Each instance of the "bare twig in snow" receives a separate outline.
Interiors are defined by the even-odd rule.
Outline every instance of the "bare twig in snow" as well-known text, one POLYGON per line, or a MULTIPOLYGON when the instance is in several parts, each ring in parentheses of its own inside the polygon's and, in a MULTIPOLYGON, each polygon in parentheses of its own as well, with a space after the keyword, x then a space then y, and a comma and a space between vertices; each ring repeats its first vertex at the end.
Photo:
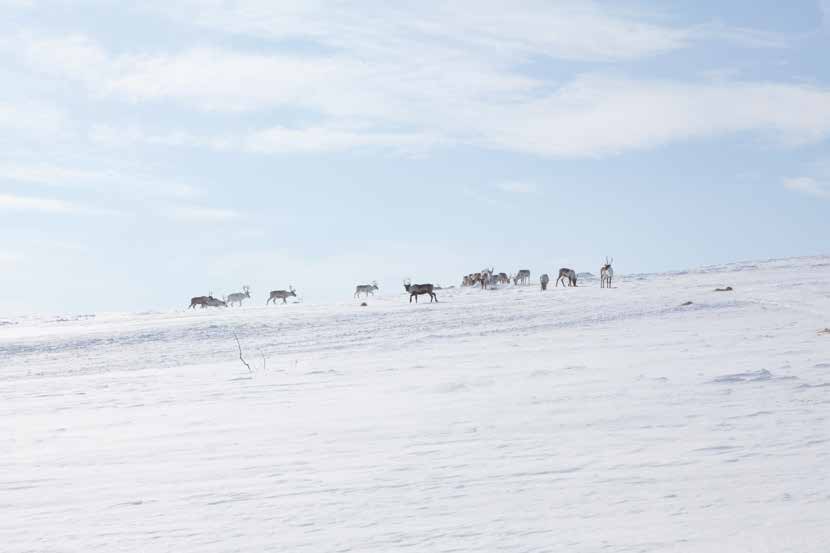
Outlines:
POLYGON ((249 372, 253 373, 254 372, 250 365, 246 362, 243 356, 241 345, 237 336, 235 332, 233 334, 237 344, 239 353, 239 358, 242 363, 248 368, 249 372))

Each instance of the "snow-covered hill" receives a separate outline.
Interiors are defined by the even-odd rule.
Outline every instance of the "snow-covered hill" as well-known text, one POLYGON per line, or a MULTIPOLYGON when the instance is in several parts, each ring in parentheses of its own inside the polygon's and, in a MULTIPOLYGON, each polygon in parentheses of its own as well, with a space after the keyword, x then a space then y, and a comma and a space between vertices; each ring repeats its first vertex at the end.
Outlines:
POLYGON ((439 304, 409 304, 401 289, 360 302, 122 315, 0 320, 0 546, 2 552, 381 551, 541 551, 824 552, 830 548, 830 336, 818 332, 830 325, 830 258, 801 258, 713 267, 681 273, 619 277, 610 291, 590 280, 578 289, 514 287, 491 291, 460 289, 439 291, 439 304), (253 374, 240 361, 234 334, 238 337, 253 374))

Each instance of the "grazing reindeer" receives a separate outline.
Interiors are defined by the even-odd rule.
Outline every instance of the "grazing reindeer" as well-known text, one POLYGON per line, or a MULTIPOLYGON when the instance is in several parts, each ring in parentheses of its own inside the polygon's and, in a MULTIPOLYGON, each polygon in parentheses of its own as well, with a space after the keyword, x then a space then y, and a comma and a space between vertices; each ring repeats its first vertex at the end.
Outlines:
POLYGON ((376 280, 370 285, 358 285, 355 292, 354 297, 357 298, 359 297, 361 293, 365 294, 367 298, 370 294, 374 296, 374 291, 379 290, 376 280))
POLYGON ((221 307, 219 306, 227 307, 227 303, 224 301, 214 297, 211 295, 206 296, 192 297, 189 309, 190 308, 194 308, 198 305, 202 309, 209 307, 221 307))
POLYGON ((292 296, 296 298, 296 292, 293 286, 289 286, 289 291, 281 290, 271 291, 268 299, 266 303, 267 306, 272 300, 276 306, 276 299, 282 299, 283 303, 287 305, 287 298, 292 296))
POLYGON ((612 266, 613 262, 613 257, 610 261, 607 256, 605 263, 601 268, 601 288, 611 288, 612 281, 614 274, 612 266))
POLYGON ((416 284, 414 285, 408 280, 403 282, 406 292, 410 294, 410 303, 412 303, 412 299, 415 298, 415 302, 418 303, 418 295, 430 295, 430 303, 434 301, 438 303, 437 296, 434 292, 434 284, 416 284))
POLYGON ((205 304, 206 307, 228 307, 228 304, 224 301, 219 299, 209 295, 205 304))
POLYGON ((523 285, 529 284, 531 274, 529 270, 523 269, 525 270, 519 270, 517 274, 513 277, 514 285, 522 284, 523 285))
POLYGON ((560 282, 562 282, 563 286, 566 286, 565 282, 566 278, 568 282, 567 286, 573 287, 577 287, 577 275, 575 271, 571 269, 565 268, 561 268, 559 272, 559 277, 556 283, 557 288, 560 282))
POLYGON ((544 291, 547 290, 548 285, 550 279, 548 274, 542 274, 540 278, 541 289, 544 291))
POLYGON ((233 306, 234 303, 238 303, 241 308, 244 299, 250 299, 250 287, 246 285, 243 288, 243 292, 239 293, 233 293, 227 296, 226 301, 229 306, 233 306))
POLYGON ((510 278, 506 273, 502 272, 497 275, 496 280, 498 284, 509 284, 510 282, 510 278))
POLYGON ((209 298, 209 296, 200 296, 196 297, 192 297, 189 309, 194 309, 198 304, 201 308, 205 308, 209 298))

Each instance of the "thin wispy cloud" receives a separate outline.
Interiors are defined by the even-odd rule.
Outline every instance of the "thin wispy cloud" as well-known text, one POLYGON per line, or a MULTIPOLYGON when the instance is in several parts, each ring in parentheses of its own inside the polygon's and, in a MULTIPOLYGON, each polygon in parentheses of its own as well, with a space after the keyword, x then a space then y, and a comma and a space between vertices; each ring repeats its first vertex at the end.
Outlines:
POLYGON ((787 146, 814 143, 830 137, 830 89, 806 85, 747 82, 685 82, 636 80, 592 74, 581 76, 546 95, 518 98, 505 102, 480 100, 474 93, 460 102, 437 94, 423 111, 398 112, 394 104, 407 102, 404 95, 396 99, 393 94, 364 108, 356 103, 348 116, 331 118, 331 125, 300 128, 273 127, 241 133, 196 134, 181 130, 173 131, 98 127, 91 138, 99 143, 120 144, 124 143, 198 147, 224 151, 247 151, 261 153, 325 152, 367 147, 382 147, 399 150, 436 148, 444 145, 469 144, 491 149, 527 153, 548 157, 578 158, 614 155, 633 150, 650 149, 675 142, 749 132, 769 137, 769 143, 787 146), (406 127, 407 131, 388 132, 381 129, 406 127))
POLYGON ((96 207, 72 202, 61 199, 5 194, 0 194, 0 211, 19 212, 35 212, 53 214, 98 215, 118 215, 118 211, 109 209, 96 207))
POLYGON ((787 189, 812 196, 824 199, 830 199, 830 180, 824 181, 820 181, 811 177, 795 177, 786 179, 785 178, 784 185, 787 189))
POLYGON ((530 182, 514 181, 508 181, 496 185, 498 189, 508 193, 527 194, 536 192, 538 188, 537 188, 536 184, 530 182))
POLYGON ((164 215, 175 221, 189 223, 217 223, 230 221, 239 217, 240 213, 236 211, 228 209, 198 206, 174 206, 163 211, 164 215))
POLYGON ((118 189, 140 193, 142 197, 191 198, 197 196, 202 192, 196 187, 167 178, 159 178, 144 174, 123 170, 95 170, 53 165, 22 163, 0 163, 0 179, 60 188, 76 188, 98 190, 107 190, 118 189))
POLYGON ((19 137, 23 136, 50 137, 61 135, 65 132, 68 123, 66 114, 52 105, 36 103, 28 101, 8 102, 0 101, 0 133, 14 133, 19 137))
POLYGON ((23 259, 23 255, 19 252, 11 251, 6 251, 0 250, 0 267, 9 268, 14 265, 23 259))
POLYGON ((187 21, 212 31, 276 39, 306 39, 320 46, 320 50, 262 49, 254 50, 197 44, 155 53, 111 53, 89 36, 75 34, 47 37, 26 34, 6 41, 22 50, 24 64, 40 74, 78 83, 93 97, 172 108, 230 114, 286 109, 311 114, 291 125, 263 121, 257 127, 192 130, 173 121, 141 127, 96 123, 87 137, 98 146, 157 145, 267 154, 321 153, 363 148, 385 148, 397 154, 459 144, 552 157, 595 157, 668 144, 681 140, 740 132, 763 132, 780 136, 782 143, 812 143, 830 134, 830 92, 824 89, 759 82, 654 81, 600 73, 584 73, 555 81, 520 69, 530 55, 592 63, 638 59, 689 47, 701 41, 730 40, 751 47, 781 46, 774 35, 716 24, 687 27, 648 23, 591 3, 563 2, 547 5, 524 3, 509 10, 481 4, 394 8, 378 5, 375 17, 366 19, 357 5, 321 10, 315 4, 284 5, 252 0, 218 6, 176 2, 148 7, 179 22, 187 13, 187 21), (806 102, 811 112, 799 109, 806 102))
POLYGON ((772 33, 728 27, 719 23, 688 26, 655 23, 655 14, 639 13, 637 18, 606 4, 586 1, 533 2, 521 1, 512 3, 508 9, 497 3, 466 1, 447 3, 428 2, 403 6, 385 3, 344 3, 324 9, 317 2, 275 3, 264 0, 243 0, 230 5, 225 3, 209 5, 193 0, 145 4, 161 15, 187 21, 218 32, 250 35, 275 39, 305 38, 339 50, 355 50, 374 55, 417 51, 423 44, 438 44, 450 51, 458 49, 501 60, 506 57, 523 58, 533 54, 571 61, 605 62, 643 58, 687 47, 699 41, 733 40, 756 46, 775 44, 772 33), (364 17, 364 10, 372 10, 373 18, 364 17))

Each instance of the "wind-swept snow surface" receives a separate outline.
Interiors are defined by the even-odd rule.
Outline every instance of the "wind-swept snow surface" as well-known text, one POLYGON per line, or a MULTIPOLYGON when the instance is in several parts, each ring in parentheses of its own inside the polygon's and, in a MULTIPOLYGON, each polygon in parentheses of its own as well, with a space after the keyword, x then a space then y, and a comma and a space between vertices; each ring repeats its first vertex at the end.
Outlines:
POLYGON ((830 258, 808 258, 713 267, 688 273, 618 277, 612 290, 601 290, 597 281, 575 289, 526 287, 439 291, 440 304, 409 304, 403 292, 367 300, 370 305, 286 306, 55 319, 3 320, 0 337, 0 551, 15 552, 442 551, 531 551, 827 552, 830 548, 830 337, 817 332, 830 325, 830 258), (234 332, 256 373, 239 362, 234 332), (735 292, 713 292, 726 285, 735 292))

